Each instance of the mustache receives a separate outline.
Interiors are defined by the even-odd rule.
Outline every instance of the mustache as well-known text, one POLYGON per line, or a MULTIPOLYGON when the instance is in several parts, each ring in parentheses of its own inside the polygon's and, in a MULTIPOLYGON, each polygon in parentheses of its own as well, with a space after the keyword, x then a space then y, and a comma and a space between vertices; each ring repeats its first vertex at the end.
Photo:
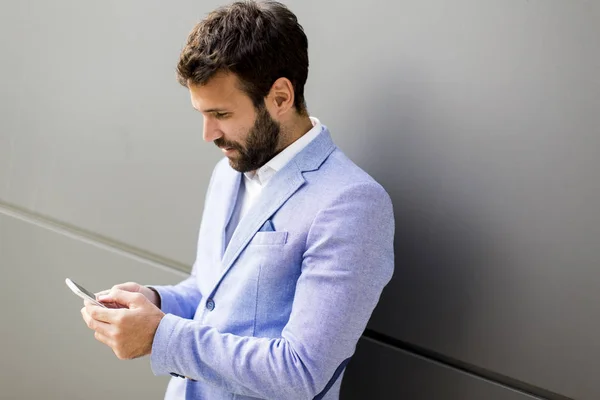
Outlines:
POLYGON ((222 138, 218 138, 213 141, 213 142, 217 147, 222 148, 230 148, 235 149, 239 151, 243 150, 241 146, 238 143, 234 142, 227 141, 222 138))

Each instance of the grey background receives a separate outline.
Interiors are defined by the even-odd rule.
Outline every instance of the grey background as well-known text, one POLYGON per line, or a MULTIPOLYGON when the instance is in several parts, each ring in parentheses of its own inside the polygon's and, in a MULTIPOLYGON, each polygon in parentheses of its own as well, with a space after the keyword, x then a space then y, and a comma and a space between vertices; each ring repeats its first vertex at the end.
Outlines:
MULTIPOLYGON (((600 367, 599 283, 600 237, 600 154, 600 4, 590 1, 527 0, 447 1, 436 0, 363 2, 300 0, 286 2, 297 14, 309 38, 311 66, 306 92, 309 110, 331 129, 335 141, 351 158, 384 185, 393 198, 396 217, 396 272, 368 328, 383 340, 363 339, 346 375, 342 398, 469 399, 528 399, 516 387, 547 398, 599 399, 596 375, 600 367)), ((187 92, 175 82, 174 69, 180 50, 192 25, 222 1, 34 1, 0 2, 0 296, 5 307, 0 329, 0 399, 46 399, 162 398, 166 380, 152 376, 147 358, 123 363, 94 339, 79 317, 80 302, 68 290, 63 281, 68 275, 94 292, 131 279, 143 283, 177 283, 193 263, 196 236, 209 175, 220 154, 213 145, 201 142, 201 117, 192 111, 187 92)))

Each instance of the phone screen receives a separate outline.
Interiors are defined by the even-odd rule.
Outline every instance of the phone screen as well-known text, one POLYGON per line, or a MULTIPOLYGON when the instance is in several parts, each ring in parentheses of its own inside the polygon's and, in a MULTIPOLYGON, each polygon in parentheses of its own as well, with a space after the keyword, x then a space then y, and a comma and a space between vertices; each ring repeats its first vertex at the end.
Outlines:
POLYGON ((95 294, 91 293, 86 289, 75 282, 71 281, 79 290, 91 298, 95 300, 96 298, 95 294))
POLYGON ((96 300, 96 295, 93 293, 91 293, 85 288, 80 285, 79 285, 74 282, 73 282, 79 289, 80 290, 84 293, 91 297, 92 299, 96 300))

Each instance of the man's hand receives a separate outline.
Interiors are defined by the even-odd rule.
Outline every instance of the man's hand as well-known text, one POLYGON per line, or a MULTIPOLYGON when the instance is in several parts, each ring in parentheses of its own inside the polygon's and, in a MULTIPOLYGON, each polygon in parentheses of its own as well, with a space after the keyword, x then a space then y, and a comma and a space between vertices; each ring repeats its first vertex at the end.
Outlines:
POLYGON ((97 306, 87 301, 81 311, 84 320, 90 329, 94 330, 96 339, 110 347, 119 359, 131 359, 150 354, 155 333, 161 320, 165 314, 140 292, 135 293, 119 289, 112 289, 108 294, 99 296, 98 300, 107 303, 113 303, 125 308, 108 309, 97 306))
MULTIPOLYGON (((97 297, 101 296, 106 295, 112 290, 116 289, 134 293, 141 293, 156 306, 160 308, 160 298, 157 293, 153 290, 147 287, 134 282, 127 282, 113 286, 111 290, 105 290, 96 294, 97 297)), ((116 304, 111 304, 108 300, 104 302, 109 308, 117 308, 120 307, 116 304)))

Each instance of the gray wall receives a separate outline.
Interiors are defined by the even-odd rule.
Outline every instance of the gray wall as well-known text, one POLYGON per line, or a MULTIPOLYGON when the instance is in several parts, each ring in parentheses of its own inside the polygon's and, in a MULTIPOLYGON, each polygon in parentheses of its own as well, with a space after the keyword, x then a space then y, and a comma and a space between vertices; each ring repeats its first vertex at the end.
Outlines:
MULTIPOLYGON (((364 2, 300 0, 287 2, 299 17, 309 37, 311 66, 307 91, 308 109, 331 129, 338 146, 386 187, 394 200, 397 223, 395 278, 389 285, 346 374, 342 398, 470 399, 600 398, 596 376, 600 366, 599 284, 600 184, 595 172, 600 169, 600 4, 589 1, 529 0, 446 1, 437 0, 364 2)), ((34 0, 0 3, 0 295, 6 310, 0 328, 0 399, 22 399, 104 399, 161 398, 167 380, 153 377, 146 359, 123 363, 94 339, 79 317, 80 302, 64 287, 66 275, 97 291, 128 279, 146 283, 174 283, 181 279, 193 261, 195 240, 209 174, 220 155, 214 146, 201 142, 202 119, 192 111, 187 92, 174 81, 174 66, 186 36, 194 23, 221 1, 116 1, 34 0)))

